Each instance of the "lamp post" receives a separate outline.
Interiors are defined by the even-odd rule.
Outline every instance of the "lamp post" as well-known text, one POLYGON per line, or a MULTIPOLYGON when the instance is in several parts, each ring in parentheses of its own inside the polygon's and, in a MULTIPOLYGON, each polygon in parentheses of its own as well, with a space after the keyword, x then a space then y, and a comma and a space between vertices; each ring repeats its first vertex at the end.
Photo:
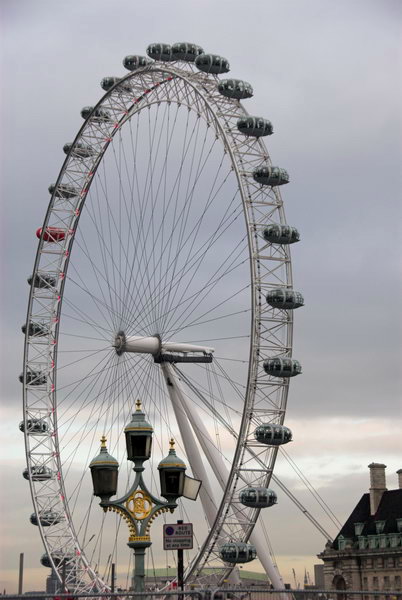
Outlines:
POLYGON ((173 513, 177 505, 177 499, 183 495, 186 465, 176 454, 173 438, 170 442, 169 454, 158 465, 162 495, 167 501, 155 497, 147 488, 142 476, 144 469, 143 463, 151 457, 153 427, 145 419, 145 415, 141 409, 141 403, 138 399, 131 422, 125 427, 125 434, 128 460, 132 461, 135 474, 134 482, 127 494, 116 500, 111 501, 110 497, 115 495, 117 491, 118 469, 118 462, 108 453, 106 445, 106 438, 102 436, 100 453, 90 463, 94 494, 101 499, 100 505, 105 512, 112 511, 119 513, 127 523, 130 531, 128 546, 134 550, 134 592, 141 592, 145 591, 145 549, 151 546, 150 529, 152 523, 159 514, 169 511, 173 513))

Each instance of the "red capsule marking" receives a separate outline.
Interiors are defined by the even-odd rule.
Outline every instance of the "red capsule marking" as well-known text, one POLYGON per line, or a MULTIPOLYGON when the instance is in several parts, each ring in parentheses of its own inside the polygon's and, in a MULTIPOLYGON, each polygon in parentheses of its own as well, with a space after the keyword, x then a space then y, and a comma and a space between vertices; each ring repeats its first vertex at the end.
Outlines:
MULTIPOLYGON (((43 236, 43 240, 47 242, 56 242, 64 240, 66 236, 66 231, 63 229, 55 227, 47 227, 44 232, 43 236)), ((37 239, 40 239, 42 232, 42 228, 38 228, 36 232, 37 239)))

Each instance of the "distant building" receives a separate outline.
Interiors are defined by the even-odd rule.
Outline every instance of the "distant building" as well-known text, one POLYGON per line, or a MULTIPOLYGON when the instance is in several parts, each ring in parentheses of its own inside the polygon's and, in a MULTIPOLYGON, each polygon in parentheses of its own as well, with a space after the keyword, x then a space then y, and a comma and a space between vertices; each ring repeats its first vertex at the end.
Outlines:
MULTIPOLYGON (((402 567, 402 469, 398 470, 399 489, 386 490, 385 465, 372 462, 369 466, 370 472, 370 491, 363 495, 333 542, 328 542, 323 552, 317 556, 324 561, 324 577, 325 589, 345 590, 345 594, 337 595, 337 600, 353 599, 353 595, 348 595, 347 590, 384 591, 384 598, 389 598, 392 591, 401 591, 402 567)), ((363 600, 371 600, 375 597, 367 594, 363 600)))
POLYGON ((325 589, 324 570, 324 565, 322 564, 315 564, 314 567, 314 574, 315 588, 319 590, 321 590, 325 589))

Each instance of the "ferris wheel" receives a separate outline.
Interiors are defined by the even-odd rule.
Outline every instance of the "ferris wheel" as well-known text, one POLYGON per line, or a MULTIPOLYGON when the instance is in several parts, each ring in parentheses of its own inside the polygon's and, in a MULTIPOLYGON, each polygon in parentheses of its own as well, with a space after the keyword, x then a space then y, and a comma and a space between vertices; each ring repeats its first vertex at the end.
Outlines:
POLYGON ((180 517, 194 522, 197 549, 188 557, 187 582, 213 572, 217 582, 236 575, 235 565, 259 557, 275 588, 284 585, 259 532, 258 513, 276 503, 276 495, 269 487, 279 446, 293 438, 284 423, 290 378, 301 372, 300 362, 292 358, 293 310, 303 305, 302 294, 293 290, 290 245, 300 240, 297 229, 286 224, 279 187, 290 180, 285 169, 273 165, 262 138, 274 133, 270 120, 249 115, 240 101, 254 95, 251 85, 245 81, 218 77, 230 71, 228 61, 193 44, 150 44, 146 56, 128 56, 122 61, 129 73, 123 77, 105 77, 101 83, 105 93, 97 105, 80 111, 84 121, 73 142, 64 144, 65 159, 56 182, 49 187, 51 199, 43 224, 38 230, 39 243, 32 276, 26 325, 23 375, 24 419, 20 426, 25 435, 27 467, 23 476, 29 480, 34 508, 30 521, 39 528, 46 549, 41 563, 52 568, 71 590, 107 590, 111 563, 124 564, 130 569, 124 525, 117 515, 103 514, 91 492, 88 465, 98 450, 100 436, 106 435, 109 451, 120 461, 119 494, 128 489, 132 475, 126 459, 123 433, 138 398, 154 430, 153 454, 145 473, 149 488, 157 491, 156 466, 168 449, 170 437, 175 439, 177 451, 202 486, 197 506, 180 503, 180 517))

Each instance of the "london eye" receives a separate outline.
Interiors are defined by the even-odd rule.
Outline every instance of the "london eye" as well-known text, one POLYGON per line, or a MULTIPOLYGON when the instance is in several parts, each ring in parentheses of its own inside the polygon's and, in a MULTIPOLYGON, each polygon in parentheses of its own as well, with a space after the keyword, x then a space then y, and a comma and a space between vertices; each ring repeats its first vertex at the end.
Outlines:
MULTIPOLYGON (((74 590, 106 590, 111 562, 126 563, 125 531, 118 516, 102 514, 88 486, 88 465, 99 448, 99 438, 105 434, 110 451, 120 462, 120 493, 129 487, 132 473, 125 463, 124 431, 138 398, 154 430, 154 449, 148 485, 157 489, 154 473, 172 438, 194 477, 203 481, 194 520, 198 547, 188 558, 187 581, 213 575, 217 583, 236 575, 236 565, 258 557, 276 589, 284 586, 261 536, 259 513, 275 505, 277 495, 269 488, 279 447, 292 439, 292 432, 284 425, 290 379, 301 372, 301 364, 292 357, 293 311, 304 304, 302 295, 293 288, 290 245, 300 240, 298 230, 286 222, 280 187, 290 181, 286 169, 273 163, 263 140, 273 134, 273 126, 266 116, 250 115, 243 105, 254 93, 249 82, 228 77, 229 61, 191 43, 150 44, 146 56, 127 56, 122 63, 129 73, 121 77, 107 76, 101 82, 104 94, 96 106, 87 106, 80 112, 84 121, 75 138, 64 145, 65 159, 57 178, 49 187, 51 198, 43 223, 37 231, 39 242, 32 274, 26 324, 23 376, 24 419, 20 426, 25 435, 27 467, 23 475, 29 480, 34 510, 30 521, 39 528, 46 549, 42 561, 74 590)), ((181 502, 181 517, 193 521, 194 507, 181 502)))

